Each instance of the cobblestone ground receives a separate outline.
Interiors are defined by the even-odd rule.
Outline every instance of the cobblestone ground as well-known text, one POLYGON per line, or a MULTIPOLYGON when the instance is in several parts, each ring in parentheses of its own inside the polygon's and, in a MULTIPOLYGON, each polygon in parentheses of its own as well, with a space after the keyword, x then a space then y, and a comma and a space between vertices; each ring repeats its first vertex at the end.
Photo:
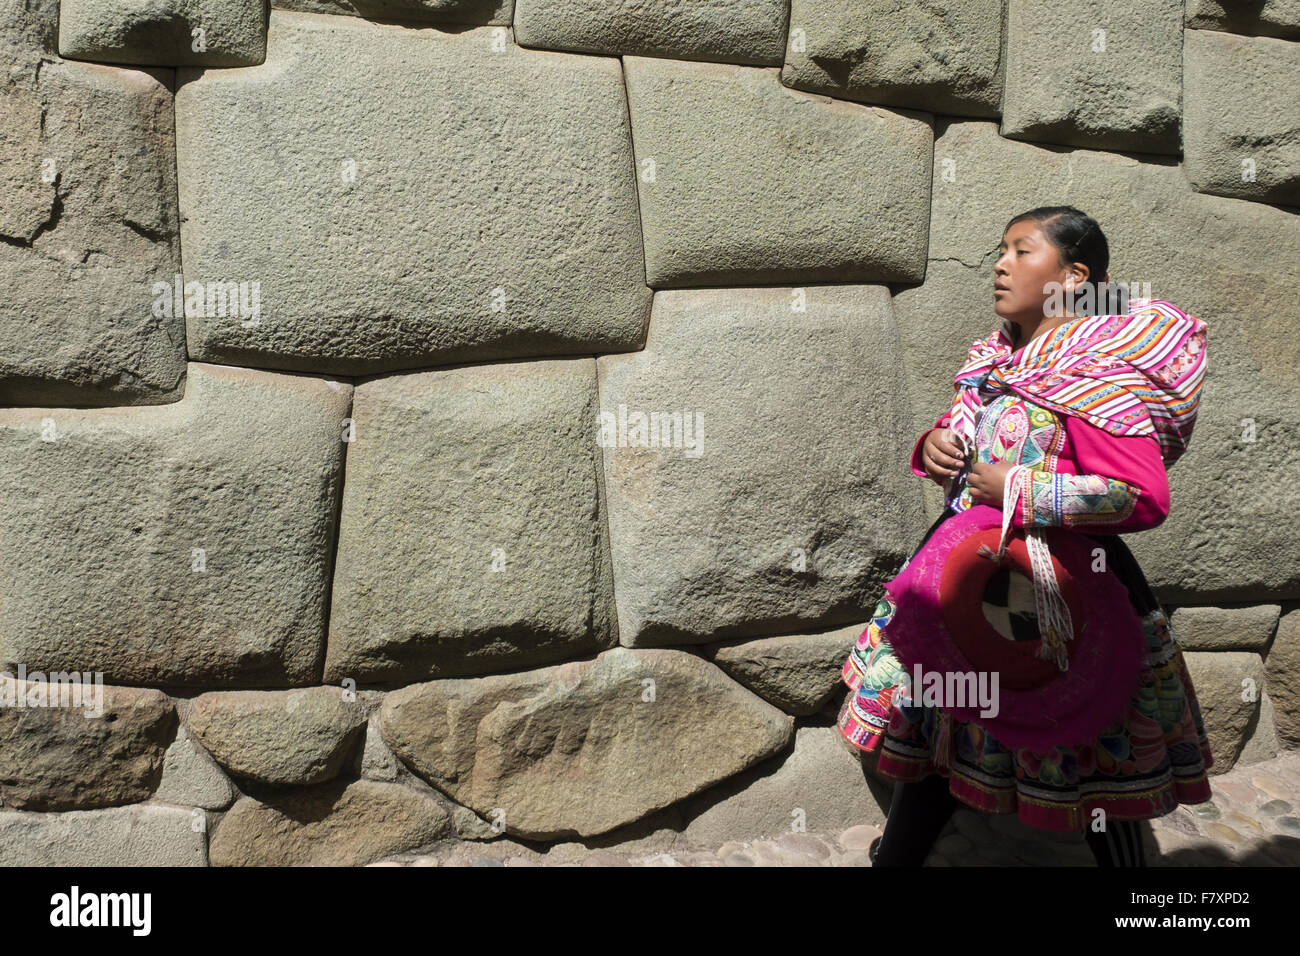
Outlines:
MULTIPOLYGON (((1182 807, 1143 826, 1147 859, 1150 866, 1300 866, 1300 753, 1289 753, 1275 759, 1242 767, 1211 777, 1213 800, 1206 804, 1182 807)), ((870 866, 866 848, 882 832, 878 826, 860 825, 838 832, 789 833, 713 847, 684 845, 678 840, 662 850, 590 848, 576 842, 560 843, 541 853, 508 838, 487 842, 455 841, 369 864, 385 866, 870 866)), ((1096 866, 1081 834, 1052 834, 1027 828, 1011 816, 994 816, 963 809, 956 811, 927 861, 927 866, 1047 865, 1096 866)))

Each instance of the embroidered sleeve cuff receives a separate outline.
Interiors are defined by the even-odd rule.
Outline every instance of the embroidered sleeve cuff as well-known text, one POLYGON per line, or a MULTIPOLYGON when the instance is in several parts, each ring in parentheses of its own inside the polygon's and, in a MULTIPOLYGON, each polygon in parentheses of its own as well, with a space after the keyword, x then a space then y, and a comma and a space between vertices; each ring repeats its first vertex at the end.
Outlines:
POLYGON ((1068 527, 1117 525, 1127 521, 1132 515, 1142 493, 1137 487, 1125 482, 1094 474, 1073 475, 1035 471, 1021 500, 1019 512, 1020 523, 1028 527, 1059 526, 1068 527))

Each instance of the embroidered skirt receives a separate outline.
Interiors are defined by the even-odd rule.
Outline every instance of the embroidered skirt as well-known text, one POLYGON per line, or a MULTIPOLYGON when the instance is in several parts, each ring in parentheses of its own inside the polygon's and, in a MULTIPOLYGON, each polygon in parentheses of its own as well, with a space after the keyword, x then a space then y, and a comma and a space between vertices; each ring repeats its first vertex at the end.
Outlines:
MULTIPOLYGON (((1214 764, 1196 696, 1179 645, 1138 564, 1119 535, 1088 536, 1106 549, 1108 565, 1129 589, 1130 600, 1143 622, 1147 648, 1146 664, 1124 720, 1111 725, 1087 744, 1057 747, 1049 751, 1008 750, 976 723, 956 720, 941 707, 899 705, 896 700, 904 672, 888 641, 888 625, 896 607, 885 593, 842 668, 842 678, 852 692, 839 712, 838 727, 847 740, 864 753, 878 752, 877 775, 910 783, 937 773, 948 778, 951 795, 973 809, 996 814, 1016 813, 1026 825, 1053 831, 1082 831, 1090 825, 1095 808, 1103 809, 1108 820, 1140 820, 1166 815, 1180 804, 1198 804, 1212 799, 1206 772, 1214 764)), ((927 531, 912 556, 946 519, 957 513, 947 508, 927 531)))

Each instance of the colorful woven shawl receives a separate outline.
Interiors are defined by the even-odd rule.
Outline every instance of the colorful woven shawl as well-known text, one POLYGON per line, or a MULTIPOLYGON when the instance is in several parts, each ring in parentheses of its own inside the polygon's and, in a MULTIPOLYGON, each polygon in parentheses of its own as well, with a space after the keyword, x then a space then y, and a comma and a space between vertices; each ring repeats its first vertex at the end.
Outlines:
POLYGON ((952 404, 951 427, 957 439, 973 451, 975 426, 983 406, 995 395, 1009 390, 1056 412, 1079 416, 1117 436, 1154 435, 1167 468, 1187 449, 1195 421, 1206 363, 1206 323, 1161 300, 1132 299, 1130 314, 1080 317, 1070 320, 1013 353, 1008 319, 992 337, 974 342, 953 384, 958 387, 952 404))
MULTIPOLYGON (((1193 430, 1206 363, 1206 324, 1162 300, 1134 299, 1130 314, 1078 317, 1013 352, 1009 319, 991 338, 975 341, 954 383, 957 387, 950 422, 955 438, 972 453, 962 473, 974 462, 975 430, 985 403, 996 394, 1011 391, 1056 412, 1078 416, 1116 436, 1153 435, 1159 442, 1166 468, 1185 452, 1193 430)), ((1023 531, 1031 559, 1035 599, 1041 642, 1036 656, 1054 661, 1061 670, 1069 669, 1065 643, 1073 638, 1074 624, 1060 591, 1044 527, 1029 527, 1023 531)), ((1011 515, 1031 477, 1030 468, 1015 464, 1005 476, 1002 535, 996 551, 983 546, 979 553, 1001 565, 1005 560, 1011 515)), ((961 477, 948 484, 950 502, 955 494, 961 477)))

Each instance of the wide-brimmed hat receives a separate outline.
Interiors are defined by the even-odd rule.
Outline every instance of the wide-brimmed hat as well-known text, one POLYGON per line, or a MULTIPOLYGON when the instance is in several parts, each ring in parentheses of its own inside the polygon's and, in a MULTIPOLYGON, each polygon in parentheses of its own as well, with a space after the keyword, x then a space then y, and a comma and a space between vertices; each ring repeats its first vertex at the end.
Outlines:
MULTIPOLYGON (((985 677, 983 686, 996 689, 995 708, 948 694, 938 703, 959 720, 977 723, 1007 748, 1043 750, 1090 741, 1110 724, 1123 719, 1146 660, 1142 620, 1131 603, 1127 588, 1111 569, 1094 560, 1095 541, 1065 528, 1032 529, 1039 567, 1038 582, 1025 530, 1016 527, 1003 539, 1003 512, 981 503, 944 520, 886 588, 897 608, 884 633, 911 678, 919 664, 924 682, 950 690, 973 687, 978 674, 985 677), (1054 619, 1065 633, 1055 634, 1039 616, 1043 606, 1035 603, 1035 584, 1054 573, 1051 591, 1062 604, 1054 619), (954 675, 971 675, 964 684, 954 675), (1007 541, 999 559, 999 543, 1007 541)), ((913 706, 929 703, 925 686, 911 687, 913 706)))

